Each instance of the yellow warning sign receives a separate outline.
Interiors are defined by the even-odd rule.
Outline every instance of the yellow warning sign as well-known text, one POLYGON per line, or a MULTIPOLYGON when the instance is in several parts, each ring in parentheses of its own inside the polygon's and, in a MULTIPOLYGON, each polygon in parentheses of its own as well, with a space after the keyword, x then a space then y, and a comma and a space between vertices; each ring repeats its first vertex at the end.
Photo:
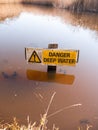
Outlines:
POLYGON ((65 65, 72 66, 76 65, 77 61, 78 63, 79 55, 79 50, 70 50, 54 49, 49 49, 33 48, 25 48, 25 60, 26 58, 27 62, 32 63, 40 63, 48 65, 56 65, 54 66, 59 65, 65 65))
POLYGON ((34 50, 29 60, 28 61, 28 62, 35 63, 41 63, 41 61, 36 51, 34 50))
POLYGON ((78 51, 76 50, 61 50, 55 49, 57 50, 53 49, 54 50, 50 49, 45 49, 47 50, 43 50, 42 53, 42 60, 43 64, 52 65, 67 65, 71 66, 76 65, 78 56, 78 51))

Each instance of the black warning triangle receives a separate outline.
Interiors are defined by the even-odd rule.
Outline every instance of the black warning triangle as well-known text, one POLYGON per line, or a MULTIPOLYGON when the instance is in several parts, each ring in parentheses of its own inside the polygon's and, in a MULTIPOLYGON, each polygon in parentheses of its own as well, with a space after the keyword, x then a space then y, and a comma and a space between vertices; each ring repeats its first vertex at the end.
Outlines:
POLYGON ((34 50, 28 62, 37 63, 41 63, 41 61, 38 55, 35 50, 34 50))

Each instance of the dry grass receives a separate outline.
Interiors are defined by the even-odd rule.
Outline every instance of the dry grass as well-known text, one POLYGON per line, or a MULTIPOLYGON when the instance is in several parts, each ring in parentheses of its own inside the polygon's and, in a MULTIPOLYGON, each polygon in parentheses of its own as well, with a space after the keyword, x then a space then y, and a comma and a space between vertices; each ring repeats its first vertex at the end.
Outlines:
MULTIPOLYGON (((27 126, 25 125, 19 125, 19 124, 16 118, 14 118, 12 123, 11 124, 5 123, 7 124, 2 124, 1 122, 0 126, 0 130, 49 130, 46 125, 47 123, 47 122, 44 116, 42 118, 38 127, 36 124, 36 122, 33 123, 33 125, 29 119, 29 115, 27 118, 28 125, 27 126), (45 121, 45 122, 44 123, 44 121, 45 121)), ((52 130, 59 130, 59 128, 56 128, 54 124, 53 125, 52 130)))
MULTIPOLYGON (((12 123, 11 124, 7 123, 5 123, 5 124, 1 122, 0 125, 0 130, 48 130, 47 125, 48 120, 47 119, 48 112, 51 104, 55 95, 55 94, 54 92, 51 98, 47 108, 45 114, 44 113, 41 117, 40 124, 37 126, 36 127, 36 122, 35 122, 32 124, 28 115, 27 120, 28 125, 27 126, 23 125, 20 126, 17 120, 15 119, 17 118, 14 118, 12 123)), ((53 125, 52 130, 59 130, 59 128, 56 128, 54 124, 53 125)))
POLYGON ((98 3, 98 0, 92 0, 94 1, 90 0, 74 0, 69 6, 68 8, 71 10, 78 12, 98 12, 98 5, 97 7, 98 3))
MULTIPOLYGON (((43 116, 43 118, 41 119, 41 122, 40 122, 39 126, 36 125, 36 122, 34 122, 33 124, 30 122, 29 117, 27 117, 27 122, 28 122, 28 125, 27 126, 26 125, 19 125, 17 119, 15 118, 13 119, 13 122, 11 124, 6 123, 6 124, 2 124, 2 123, 0 124, 0 130, 49 130, 46 125, 47 124, 45 117, 43 116), (44 121, 45 121, 45 122, 44 121), (43 124, 44 123, 44 124, 43 124)), ((55 127, 55 125, 54 124, 52 130, 59 130, 60 129, 55 127)))
POLYGON ((21 3, 24 4, 29 4, 42 5, 49 6, 53 6, 53 1, 51 0, 21 0, 21 3))
POLYGON ((33 4, 44 5, 57 7, 58 8, 64 8, 79 12, 82 12, 86 11, 91 12, 98 12, 98 0, 0 0, 0 3, 18 3, 33 4))
MULTIPOLYGON (((39 125, 35 125, 38 123, 35 122, 32 124, 28 115, 27 120, 27 126, 23 125, 19 125, 19 124, 16 118, 14 118, 12 123, 11 124, 7 123, 4 124, 2 121, 0 124, 0 130, 50 130, 47 128, 48 118, 49 118, 67 109, 73 108, 79 106, 83 105, 81 104, 76 104, 65 107, 60 109, 49 115, 48 114, 49 110, 53 100, 56 93, 55 91, 53 94, 54 95, 52 95, 47 108, 46 111, 41 117, 39 125)), ((54 124, 53 125, 52 130, 59 130, 59 128, 56 128, 54 124)))

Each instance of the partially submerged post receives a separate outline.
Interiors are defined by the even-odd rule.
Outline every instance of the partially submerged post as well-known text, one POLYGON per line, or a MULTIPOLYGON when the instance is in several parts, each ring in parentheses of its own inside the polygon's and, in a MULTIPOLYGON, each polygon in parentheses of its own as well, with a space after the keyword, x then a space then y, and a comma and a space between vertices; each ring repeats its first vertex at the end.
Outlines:
MULTIPOLYGON (((47 72, 52 73, 56 73, 56 66, 50 65, 48 65, 47 70, 47 72)), ((48 47, 50 49, 57 49, 58 48, 58 44, 49 44, 48 47)))

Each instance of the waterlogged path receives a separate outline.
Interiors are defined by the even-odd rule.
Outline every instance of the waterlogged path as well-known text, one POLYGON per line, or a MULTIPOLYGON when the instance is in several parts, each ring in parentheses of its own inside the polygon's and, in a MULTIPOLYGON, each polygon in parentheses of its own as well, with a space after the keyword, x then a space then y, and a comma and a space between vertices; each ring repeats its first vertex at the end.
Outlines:
POLYGON ((51 95, 56 91, 56 95, 50 108, 49 114, 53 113, 62 108, 72 105, 74 106, 70 109, 65 110, 49 118, 48 125, 51 129, 53 123, 60 127, 61 130, 77 130, 77 127, 81 125, 80 123, 84 121, 84 122, 88 121, 94 126, 90 130, 98 130, 98 83, 97 79, 98 75, 98 23, 98 16, 94 14, 73 14, 64 10, 55 9, 50 7, 51 8, 33 6, 11 5, 0 5, 0 120, 11 121, 13 117, 17 117, 21 123, 26 123, 26 119, 29 114, 32 121, 40 121, 40 114, 43 114, 49 102, 51 95), (25 57, 25 47, 47 48, 49 43, 58 43, 59 48, 64 49, 74 49, 80 51, 79 56, 79 62, 74 66, 57 66, 57 70, 56 75, 47 74, 47 65, 35 64, 27 64, 25 57), (73 107, 79 103, 83 104, 77 107, 73 107))

